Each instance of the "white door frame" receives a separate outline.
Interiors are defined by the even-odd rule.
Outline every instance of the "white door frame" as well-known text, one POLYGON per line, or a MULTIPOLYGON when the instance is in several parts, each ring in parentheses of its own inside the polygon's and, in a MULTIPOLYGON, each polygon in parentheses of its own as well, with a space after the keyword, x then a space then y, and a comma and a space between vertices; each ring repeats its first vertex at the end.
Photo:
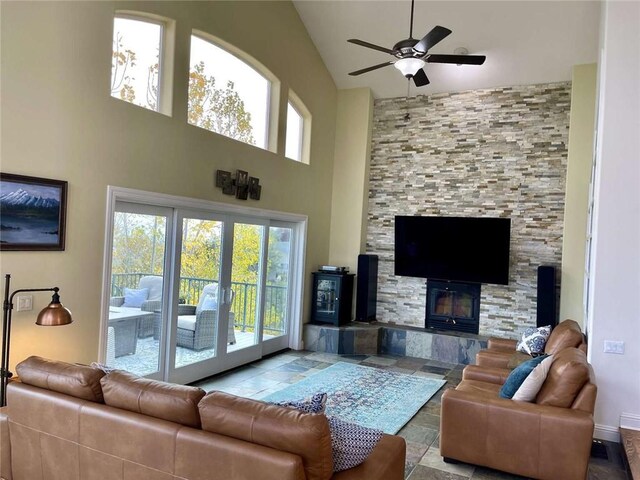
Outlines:
MULTIPOLYGON (((115 211, 116 201, 151 205, 181 209, 198 210, 225 215, 237 215, 247 219, 251 217, 287 222, 293 225, 295 241, 292 247, 292 256, 291 295, 288 345, 279 348, 302 349, 302 323, 304 280, 304 269, 306 249, 306 237, 308 217, 304 215, 270 210, 158 193, 119 187, 109 185, 107 189, 105 228, 105 244, 103 256, 103 281, 99 343, 99 358, 103 363, 106 357, 108 314, 110 295, 111 258, 113 245, 113 216, 115 211)), ((233 368, 240 359, 232 355, 228 362, 223 362, 222 369, 233 368)), ((271 343, 263 354, 270 353, 276 345, 271 343)))

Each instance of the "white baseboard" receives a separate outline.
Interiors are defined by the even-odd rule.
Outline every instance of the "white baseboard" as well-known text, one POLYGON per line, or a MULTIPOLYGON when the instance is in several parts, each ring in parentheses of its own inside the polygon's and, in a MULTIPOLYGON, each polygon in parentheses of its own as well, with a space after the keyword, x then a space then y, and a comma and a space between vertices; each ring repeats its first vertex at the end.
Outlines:
POLYGON ((620 437, 619 428, 606 425, 595 424, 594 433, 594 438, 620 443, 620 437))
POLYGON ((622 413, 620 417, 620 427, 635 430, 640 430, 640 415, 629 413, 622 413))

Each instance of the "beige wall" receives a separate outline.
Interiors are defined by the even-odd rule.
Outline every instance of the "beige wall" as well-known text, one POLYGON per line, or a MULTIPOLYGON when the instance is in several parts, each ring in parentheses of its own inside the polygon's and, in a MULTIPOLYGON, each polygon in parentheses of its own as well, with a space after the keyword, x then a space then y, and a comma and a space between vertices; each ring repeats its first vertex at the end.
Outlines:
POLYGON ((593 162, 593 148, 595 121, 596 85, 597 68, 596 64, 576 65, 573 69, 567 175, 566 182, 561 277, 561 288, 559 320, 570 318, 583 325, 585 320, 584 295, 585 257, 587 238, 589 187, 593 162))
MULTIPOLYGON (((62 252, 1 252, 1 272, 13 274, 12 289, 59 285, 63 302, 74 312, 74 324, 60 328, 39 328, 34 325, 36 312, 51 298, 44 294, 34 295, 34 312, 14 313, 11 365, 31 354, 78 362, 97 360, 107 185, 118 186, 309 215, 306 272, 328 261, 337 90, 291 2, 105 2, 1 2, 1 168, 3 172, 67 180, 69 184, 66 251, 62 252), (192 28, 208 32, 232 44, 259 60, 281 81, 281 105, 286 106, 286 93, 290 87, 313 115, 310 166, 284 159, 282 139, 277 153, 268 152, 186 124, 189 39, 192 28), (116 8, 148 12, 175 19, 176 31, 173 117, 168 117, 109 97, 113 14, 116 8), (213 187, 215 169, 242 169, 259 178, 263 186, 261 202, 238 201, 213 187)), ((302 318, 307 319, 309 291, 305 291, 305 312, 302 318)), ((284 119, 280 117, 278 131, 284 132, 284 119)))
POLYGON ((373 97, 369 88, 339 90, 336 125, 335 164, 333 175, 333 189, 330 248, 329 260, 331 264, 350 267, 351 272, 355 272, 357 264, 357 255, 365 251, 366 243, 366 227, 369 186, 368 182, 371 138, 371 126, 373 111, 373 97))

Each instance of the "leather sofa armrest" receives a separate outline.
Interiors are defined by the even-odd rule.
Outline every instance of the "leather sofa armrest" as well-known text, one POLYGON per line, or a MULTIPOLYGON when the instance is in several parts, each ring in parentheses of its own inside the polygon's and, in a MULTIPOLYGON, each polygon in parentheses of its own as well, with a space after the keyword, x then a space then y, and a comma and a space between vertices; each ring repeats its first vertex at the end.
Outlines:
POLYGON ((485 367, 474 365, 467 365, 463 371, 463 380, 475 380, 500 385, 504 384, 511 371, 507 369, 491 367, 485 367))
POLYGON ((582 480, 586 477, 594 426, 593 417, 589 413, 573 409, 546 406, 498 398, 481 397, 474 393, 448 389, 442 395, 440 450, 442 456, 474 464, 514 473, 528 477, 544 479, 582 480))
POLYGON ((9 430, 9 423, 7 414, 7 407, 2 407, 0 410, 0 478, 7 480, 12 480, 11 453, 11 448, 9 430))
POLYGON ((406 449, 406 443, 403 437, 392 435, 385 434, 367 459, 361 464, 353 468, 336 473, 332 476, 332 480, 359 480, 363 479, 372 480, 404 480, 406 449))
POLYGON ((517 342, 516 340, 499 338, 497 337, 491 337, 488 341, 488 348, 491 349, 508 350, 512 352, 516 350, 517 342))

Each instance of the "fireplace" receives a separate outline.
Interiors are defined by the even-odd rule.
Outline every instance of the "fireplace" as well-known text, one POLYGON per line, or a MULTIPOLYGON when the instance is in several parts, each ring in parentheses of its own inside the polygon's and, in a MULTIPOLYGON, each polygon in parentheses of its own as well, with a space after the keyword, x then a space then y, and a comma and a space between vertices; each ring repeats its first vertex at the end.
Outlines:
POLYGON ((479 313, 481 285, 474 283, 458 283, 442 281, 427 280, 427 294, 425 326, 429 328, 458 331, 479 334, 479 313))

